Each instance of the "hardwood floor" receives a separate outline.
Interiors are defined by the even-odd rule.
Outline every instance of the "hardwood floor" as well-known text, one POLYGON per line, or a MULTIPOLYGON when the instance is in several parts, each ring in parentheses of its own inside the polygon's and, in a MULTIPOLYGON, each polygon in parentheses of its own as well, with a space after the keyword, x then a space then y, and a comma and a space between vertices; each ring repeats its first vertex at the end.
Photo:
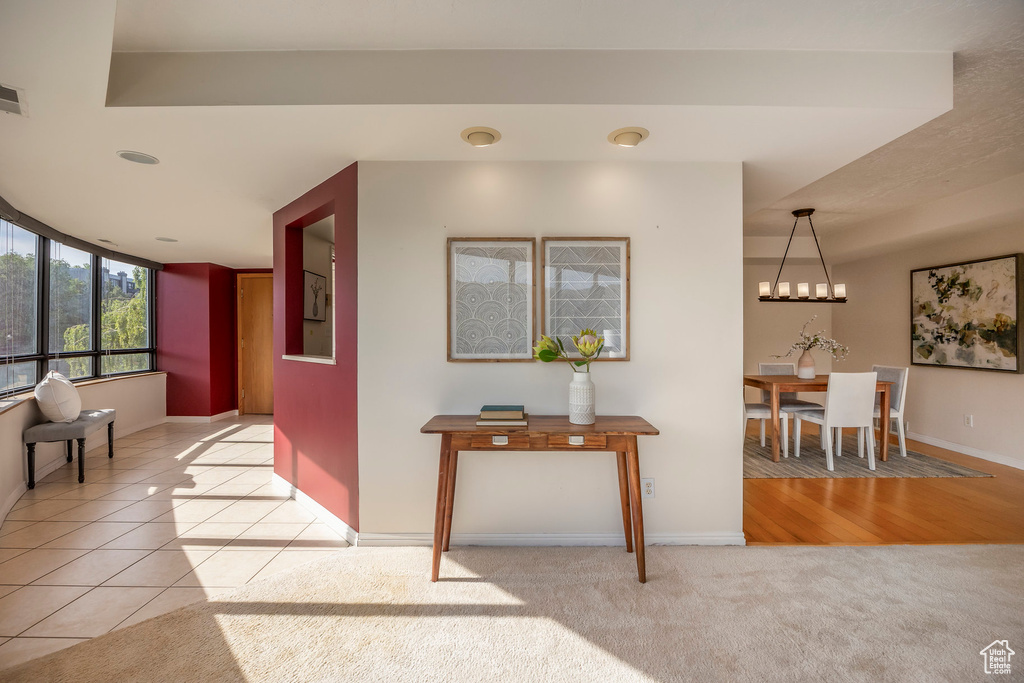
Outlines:
POLYGON ((909 440, 908 449, 996 475, 992 478, 809 479, 744 479, 744 531, 748 545, 856 545, 958 543, 1024 543, 1024 471, 909 440))

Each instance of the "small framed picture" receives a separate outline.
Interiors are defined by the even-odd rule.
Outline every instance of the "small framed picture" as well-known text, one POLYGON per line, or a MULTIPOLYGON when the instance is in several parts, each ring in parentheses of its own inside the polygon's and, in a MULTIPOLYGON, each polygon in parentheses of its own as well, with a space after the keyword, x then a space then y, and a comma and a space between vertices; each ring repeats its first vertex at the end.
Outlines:
POLYGON ((449 238, 447 243, 448 323, 448 361, 532 361, 532 344, 534 336, 534 272, 536 239, 531 238, 449 238))
POLYGON ((911 364, 918 365, 1021 373, 1020 351, 1021 337, 1020 320, 1024 310, 1024 265, 1024 254, 1013 254, 1005 256, 911 270, 911 364))
MULTIPOLYGON (((592 237, 588 238, 542 238, 544 293, 542 301, 542 333, 550 337, 560 337, 565 341, 589 328, 605 341, 599 360, 629 360, 629 289, 630 243, 628 237, 592 237)), ((577 355, 574 348, 570 355, 577 355)), ((572 347, 566 344, 567 352, 572 347)))
POLYGON ((327 304, 326 277, 309 271, 304 271, 304 320, 319 321, 325 321, 327 304))

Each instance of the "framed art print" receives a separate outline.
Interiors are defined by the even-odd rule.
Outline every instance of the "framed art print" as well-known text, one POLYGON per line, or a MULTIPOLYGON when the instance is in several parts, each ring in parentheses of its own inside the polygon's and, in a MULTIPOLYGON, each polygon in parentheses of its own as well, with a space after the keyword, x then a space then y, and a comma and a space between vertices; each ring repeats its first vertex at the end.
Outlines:
MULTIPOLYGON (((604 339, 604 347, 598 360, 629 360, 629 271, 630 263, 629 238, 607 237, 586 238, 542 238, 544 292, 542 306, 543 333, 551 337, 561 337, 564 343, 583 329, 591 329, 604 339)), ((570 356, 577 356, 575 349, 571 349, 570 356)), ((568 352, 571 345, 565 344, 568 352)))
POLYGON ((326 277, 309 271, 303 271, 304 277, 303 316, 304 320, 317 321, 326 321, 326 277))
POLYGON ((535 238, 449 238, 447 243, 448 253, 448 361, 531 361, 533 356, 532 347, 534 336, 534 286, 535 238))
POLYGON ((911 274, 911 364, 918 365, 1013 372, 1022 372, 1019 354, 1021 338, 1019 324, 1022 313, 1022 263, 1024 255, 1012 255, 913 270, 911 274))

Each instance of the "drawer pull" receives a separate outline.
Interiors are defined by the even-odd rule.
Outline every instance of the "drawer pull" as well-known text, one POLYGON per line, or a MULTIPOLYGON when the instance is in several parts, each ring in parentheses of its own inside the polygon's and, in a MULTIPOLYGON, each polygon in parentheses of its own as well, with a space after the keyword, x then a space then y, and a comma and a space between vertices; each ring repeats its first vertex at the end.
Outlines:
POLYGON ((492 445, 508 445, 509 441, 508 436, 492 436, 492 445))
POLYGON ((568 438, 569 445, 584 445, 585 439, 583 435, 570 435, 568 438))

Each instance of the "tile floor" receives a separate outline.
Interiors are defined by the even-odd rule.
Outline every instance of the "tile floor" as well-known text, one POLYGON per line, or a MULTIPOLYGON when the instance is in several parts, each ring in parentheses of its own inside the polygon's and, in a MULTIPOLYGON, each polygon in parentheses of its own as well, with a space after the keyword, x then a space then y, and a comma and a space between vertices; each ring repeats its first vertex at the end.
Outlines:
POLYGON ((342 538, 296 503, 271 488, 273 449, 270 417, 248 416, 209 424, 164 424, 115 440, 115 458, 108 460, 105 444, 86 454, 86 483, 77 483, 77 463, 67 464, 45 477, 19 500, 0 528, 0 669, 35 658, 313 560, 347 545, 342 538))

